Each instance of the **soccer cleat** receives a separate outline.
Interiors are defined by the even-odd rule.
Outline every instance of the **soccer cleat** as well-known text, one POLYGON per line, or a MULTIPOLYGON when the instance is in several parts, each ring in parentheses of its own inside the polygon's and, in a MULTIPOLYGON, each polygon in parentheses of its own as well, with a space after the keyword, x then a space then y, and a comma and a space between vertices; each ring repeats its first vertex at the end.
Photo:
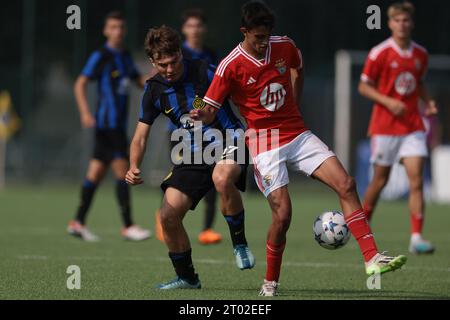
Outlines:
POLYGON ((236 259, 236 263, 239 269, 243 270, 246 269, 250 269, 254 267, 255 265, 255 259, 252 253, 248 247, 247 245, 241 244, 240 245, 236 245, 234 248, 234 254, 236 259))
POLYGON ((198 277, 197 278, 194 282, 191 282, 185 279, 183 279, 179 277, 176 278, 166 283, 158 285, 157 289, 167 290, 176 289, 201 289, 201 283, 198 277))
POLYGON ((266 296, 270 297, 278 295, 277 294, 277 290, 279 285, 280 284, 275 281, 267 281, 265 278, 261 289, 259 293, 259 296, 266 296))
POLYGON ((146 230, 136 225, 133 225, 127 228, 122 228, 121 233, 121 234, 126 240, 135 241, 141 241, 150 238, 151 234, 150 230, 146 230))
POLYGON ((432 254, 435 250, 434 246, 428 241, 421 239, 423 240, 417 241, 411 241, 409 248, 409 252, 415 254, 432 254))
POLYGON ((155 229, 156 237, 160 242, 165 243, 163 228, 162 227, 160 217, 160 209, 158 209, 155 214, 155 229))
POLYGON ((204 245, 213 244, 219 243, 222 239, 222 238, 221 234, 216 232, 211 229, 208 229, 201 232, 198 237, 198 241, 202 244, 204 245))
POLYGON ((83 225, 78 222, 73 220, 74 221, 70 221, 68 227, 67 226, 67 231, 69 234, 79 238, 87 242, 95 242, 99 241, 99 238, 83 225))
POLYGON ((383 253, 379 253, 374 256, 366 265, 366 272, 368 276, 375 274, 381 274, 399 269, 406 263, 407 257, 403 255, 400 255, 396 257, 386 256, 384 251, 383 253))

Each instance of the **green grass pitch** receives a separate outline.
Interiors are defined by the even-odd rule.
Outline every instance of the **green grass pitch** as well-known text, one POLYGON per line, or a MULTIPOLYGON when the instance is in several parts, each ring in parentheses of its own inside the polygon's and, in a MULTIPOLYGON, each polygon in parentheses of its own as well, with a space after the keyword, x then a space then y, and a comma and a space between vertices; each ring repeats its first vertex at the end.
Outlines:
MULTIPOLYGON (((258 292, 265 273, 265 238, 270 219, 268 205, 260 193, 245 194, 247 238, 256 258, 256 265, 253 270, 239 271, 235 265, 226 222, 219 214, 216 218, 216 229, 223 233, 224 241, 218 245, 202 246, 196 240, 203 218, 203 205, 186 216, 185 223, 192 242, 194 264, 202 282, 202 290, 160 291, 154 289, 155 284, 174 278, 174 272, 167 255, 166 247, 154 238, 140 243, 125 242, 120 236, 120 218, 111 183, 105 182, 98 190, 88 221, 91 229, 101 237, 100 243, 85 243, 66 234, 67 221, 72 218, 78 199, 79 187, 59 186, 40 187, 13 186, 0 193, 0 299, 236 299, 243 300, 258 299, 258 292), (81 269, 81 290, 68 290, 66 286, 67 276, 66 270, 69 265, 78 265, 81 269)), ((383 202, 374 215, 373 230, 380 250, 388 250, 392 254, 407 254, 409 261, 403 269, 382 277, 380 290, 368 290, 361 255, 353 238, 343 249, 328 251, 318 246, 312 235, 312 224, 316 216, 323 211, 339 208, 336 195, 316 183, 313 187, 292 187, 293 217, 283 262, 279 299, 450 299, 450 215, 448 206, 428 205, 425 234, 438 248, 432 256, 414 256, 407 253, 409 234, 409 221, 406 202, 383 202)), ((155 209, 159 206, 160 191, 143 186, 133 189, 133 207, 137 223, 153 230, 155 209)))

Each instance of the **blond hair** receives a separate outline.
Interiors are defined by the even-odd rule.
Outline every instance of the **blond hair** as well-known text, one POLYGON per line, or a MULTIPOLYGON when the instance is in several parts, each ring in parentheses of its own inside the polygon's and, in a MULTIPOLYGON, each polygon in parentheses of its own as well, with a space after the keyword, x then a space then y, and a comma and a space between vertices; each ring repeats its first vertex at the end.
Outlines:
POLYGON ((389 19, 393 18, 397 15, 402 13, 406 13, 410 15, 411 18, 414 18, 415 11, 415 7, 412 3, 408 1, 403 1, 405 2, 398 2, 393 4, 389 7, 387 12, 389 19))

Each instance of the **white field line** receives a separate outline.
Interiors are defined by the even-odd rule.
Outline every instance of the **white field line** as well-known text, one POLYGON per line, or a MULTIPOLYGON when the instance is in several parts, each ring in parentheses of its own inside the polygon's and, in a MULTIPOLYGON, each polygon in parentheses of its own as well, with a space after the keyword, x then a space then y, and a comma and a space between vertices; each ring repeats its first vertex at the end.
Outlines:
MULTIPOLYGON (((55 259, 59 260, 63 259, 84 260, 107 261, 123 260, 128 261, 144 261, 151 262, 149 261, 165 262, 169 261, 169 257, 142 258, 144 257, 117 257, 119 256, 112 257, 90 256, 74 256, 51 258, 47 256, 35 255, 19 255, 15 257, 20 260, 48 260, 55 259)), ((312 268, 335 269, 348 268, 361 269, 363 268, 362 264, 350 264, 328 263, 301 262, 283 261, 282 266, 296 268, 312 268)), ((199 264, 222 265, 233 265, 236 263, 232 260, 208 259, 195 259, 194 262, 199 264)), ((431 267, 421 267, 404 265, 403 269, 420 271, 441 272, 450 272, 450 267, 445 268, 431 267)), ((266 266, 266 261, 261 262, 257 262, 256 266, 266 266)))

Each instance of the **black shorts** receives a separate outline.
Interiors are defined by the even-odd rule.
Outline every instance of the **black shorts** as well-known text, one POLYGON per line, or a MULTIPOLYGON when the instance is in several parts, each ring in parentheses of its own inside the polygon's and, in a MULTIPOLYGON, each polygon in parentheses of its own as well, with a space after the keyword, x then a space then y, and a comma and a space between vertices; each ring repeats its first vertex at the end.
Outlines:
POLYGON ((93 158, 98 160, 108 165, 112 160, 117 159, 128 159, 128 139, 125 131, 121 130, 96 130, 95 135, 95 144, 94 149, 93 158))
MULTIPOLYGON (((196 165, 183 164, 179 165, 175 165, 172 170, 161 185, 161 189, 165 192, 167 188, 171 187, 176 189, 187 195, 192 200, 191 210, 194 210, 200 201, 206 194, 210 190, 214 187, 212 176, 215 165, 210 165, 202 164, 196 165)), ((240 191, 245 192, 246 180, 247 165, 241 165, 241 173, 238 180, 235 185, 240 191)))

